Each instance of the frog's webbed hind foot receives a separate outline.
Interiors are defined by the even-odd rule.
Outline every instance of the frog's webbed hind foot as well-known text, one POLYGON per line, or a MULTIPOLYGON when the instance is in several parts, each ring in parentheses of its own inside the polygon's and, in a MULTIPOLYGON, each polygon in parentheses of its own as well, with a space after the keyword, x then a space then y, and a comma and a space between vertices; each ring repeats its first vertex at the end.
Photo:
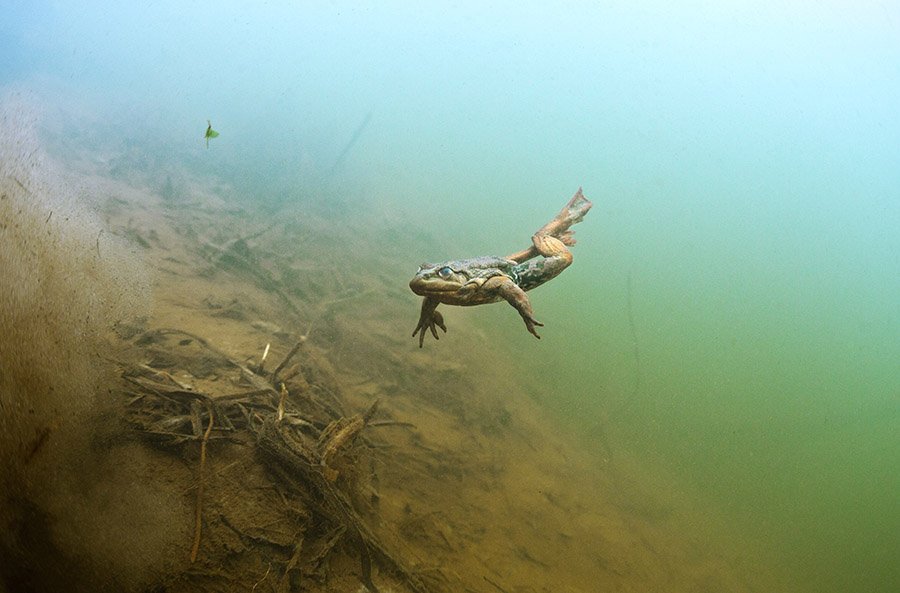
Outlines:
POLYGON ((580 187, 571 199, 550 222, 540 229, 536 234, 542 234, 555 236, 559 238, 567 245, 574 245, 575 241, 573 236, 574 231, 570 230, 570 227, 582 221, 584 217, 591 208, 593 204, 584 195, 580 187))
POLYGON ((521 263, 535 257, 539 253, 547 257, 541 249, 536 238, 541 237, 553 237, 566 246, 575 246, 574 230, 569 228, 581 221, 593 205, 583 194, 580 187, 573 197, 558 213, 553 219, 538 230, 533 237, 533 246, 519 252, 507 256, 508 259, 521 263))

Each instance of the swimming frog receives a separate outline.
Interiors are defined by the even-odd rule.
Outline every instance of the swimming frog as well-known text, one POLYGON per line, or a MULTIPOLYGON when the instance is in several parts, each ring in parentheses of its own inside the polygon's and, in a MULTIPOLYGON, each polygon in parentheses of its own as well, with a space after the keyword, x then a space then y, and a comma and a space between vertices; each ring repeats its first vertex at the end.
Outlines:
POLYGON ((592 206, 580 189, 554 219, 532 235, 532 247, 505 257, 488 256, 449 261, 437 264, 423 263, 409 285, 414 293, 423 297, 419 321, 412 335, 419 335, 419 347, 423 346, 426 332, 430 331, 435 339, 439 339, 437 328, 447 332, 441 313, 436 310, 439 304, 473 306, 505 300, 517 310, 530 333, 540 339, 535 328, 543 326, 534 316, 531 304, 526 292, 556 277, 572 263, 573 257, 568 247, 575 244, 574 233, 569 227, 580 221, 592 206))

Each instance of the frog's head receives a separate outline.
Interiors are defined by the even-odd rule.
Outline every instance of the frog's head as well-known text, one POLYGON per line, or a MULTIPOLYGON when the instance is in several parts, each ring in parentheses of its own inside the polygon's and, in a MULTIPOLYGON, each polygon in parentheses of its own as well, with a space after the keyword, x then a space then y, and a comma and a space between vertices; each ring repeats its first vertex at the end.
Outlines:
POLYGON ((411 290, 417 295, 436 297, 442 295, 448 295, 456 292, 471 279, 460 269, 454 269, 453 263, 446 263, 436 264, 424 263, 419 266, 419 270, 409 284, 411 290))
POLYGON ((456 305, 472 305, 495 300, 495 295, 488 294, 482 288, 486 281, 495 276, 512 274, 511 267, 516 263, 503 258, 491 257, 483 257, 446 262, 438 264, 423 263, 409 285, 415 294, 437 300, 444 303, 456 305))

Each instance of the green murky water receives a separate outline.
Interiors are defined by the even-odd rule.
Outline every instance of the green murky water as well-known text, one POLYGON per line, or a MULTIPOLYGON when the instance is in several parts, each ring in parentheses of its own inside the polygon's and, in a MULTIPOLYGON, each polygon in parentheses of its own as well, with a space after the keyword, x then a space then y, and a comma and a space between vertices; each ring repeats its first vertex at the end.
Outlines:
MULTIPOLYGON (((420 261, 514 252, 581 186, 596 206, 577 230, 574 267, 532 295, 536 316, 546 324, 541 343, 528 336, 514 311, 504 305, 444 313, 488 327, 488 347, 509 350, 537 396, 603 457, 623 447, 659 464, 729 522, 734 540, 751 539, 770 549, 778 569, 808 584, 807 591, 896 591, 900 586, 896 559, 900 550, 900 139, 900 9, 893 3, 694 2, 681 6, 651 2, 579 3, 566 9, 513 3, 486 10, 467 3, 410 9, 399 3, 312 7, 213 4, 185 10, 167 2, 140 9, 43 3, 0 7, 0 79, 4 86, 56 97, 73 120, 83 112, 110 114, 91 124, 100 136, 119 135, 138 146, 201 148, 208 118, 219 134, 191 165, 228 178, 265 209, 292 196, 276 194, 285 185, 321 188, 341 196, 347 209, 390 211, 422 232, 394 238, 409 254, 409 276, 420 261)), ((438 345, 449 352, 470 347, 450 335, 438 345)))

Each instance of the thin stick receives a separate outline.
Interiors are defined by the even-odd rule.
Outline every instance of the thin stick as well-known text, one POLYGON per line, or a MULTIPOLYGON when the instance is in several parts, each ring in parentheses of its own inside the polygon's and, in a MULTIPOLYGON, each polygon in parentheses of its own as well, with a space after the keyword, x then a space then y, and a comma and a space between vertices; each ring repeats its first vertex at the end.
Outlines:
POLYGON ((486 582, 490 584, 503 593, 508 593, 506 589, 505 589, 495 582, 486 576, 483 576, 483 578, 486 582))
POLYGON ((640 351, 636 331, 632 305, 632 274, 630 269, 627 274, 626 291, 626 296, 627 314, 630 333, 632 341, 633 351, 633 357, 635 365, 635 375, 634 384, 632 392, 632 398, 636 397, 641 387, 642 372, 641 374, 641 362, 640 351))
POLYGON ((372 112, 369 112, 354 132, 335 161, 329 173, 332 177, 344 161, 346 157, 363 133, 370 121, 372 116, 372 112))
POLYGON ((259 584, 263 582, 268 576, 271 569, 271 562, 270 564, 269 562, 268 567, 266 572, 261 579, 254 584, 250 592, 255 591, 255 590, 259 584))
POLYGON ((259 363, 255 370, 256 374, 261 375, 263 371, 265 362, 267 357, 270 350, 270 343, 267 343, 259 363))
POLYGON ((198 554, 201 538, 202 512, 202 501, 204 481, 203 480, 207 444, 213 425, 214 420, 212 408, 208 406, 209 422, 201 442, 200 461, 198 476, 198 482, 195 513, 195 526, 194 539, 190 559, 191 563, 195 562, 198 554))
POLYGON ((290 591, 290 573, 296 566, 299 561, 303 551, 304 536, 301 534, 297 542, 294 547, 293 553, 286 566, 278 587, 278 591, 290 591))
POLYGON ((284 407, 286 398, 288 394, 288 391, 283 381, 280 385, 280 396, 277 411, 277 422, 281 422, 284 416, 284 407))
POLYGON ((307 339, 306 335, 300 337, 297 343, 295 344, 282 361, 273 371, 272 378, 273 383, 277 382, 278 375, 286 366, 298 351, 307 339))
POLYGON ((401 421, 383 420, 378 421, 370 422, 366 425, 372 427, 395 426, 408 427, 415 428, 414 424, 410 422, 401 421))

